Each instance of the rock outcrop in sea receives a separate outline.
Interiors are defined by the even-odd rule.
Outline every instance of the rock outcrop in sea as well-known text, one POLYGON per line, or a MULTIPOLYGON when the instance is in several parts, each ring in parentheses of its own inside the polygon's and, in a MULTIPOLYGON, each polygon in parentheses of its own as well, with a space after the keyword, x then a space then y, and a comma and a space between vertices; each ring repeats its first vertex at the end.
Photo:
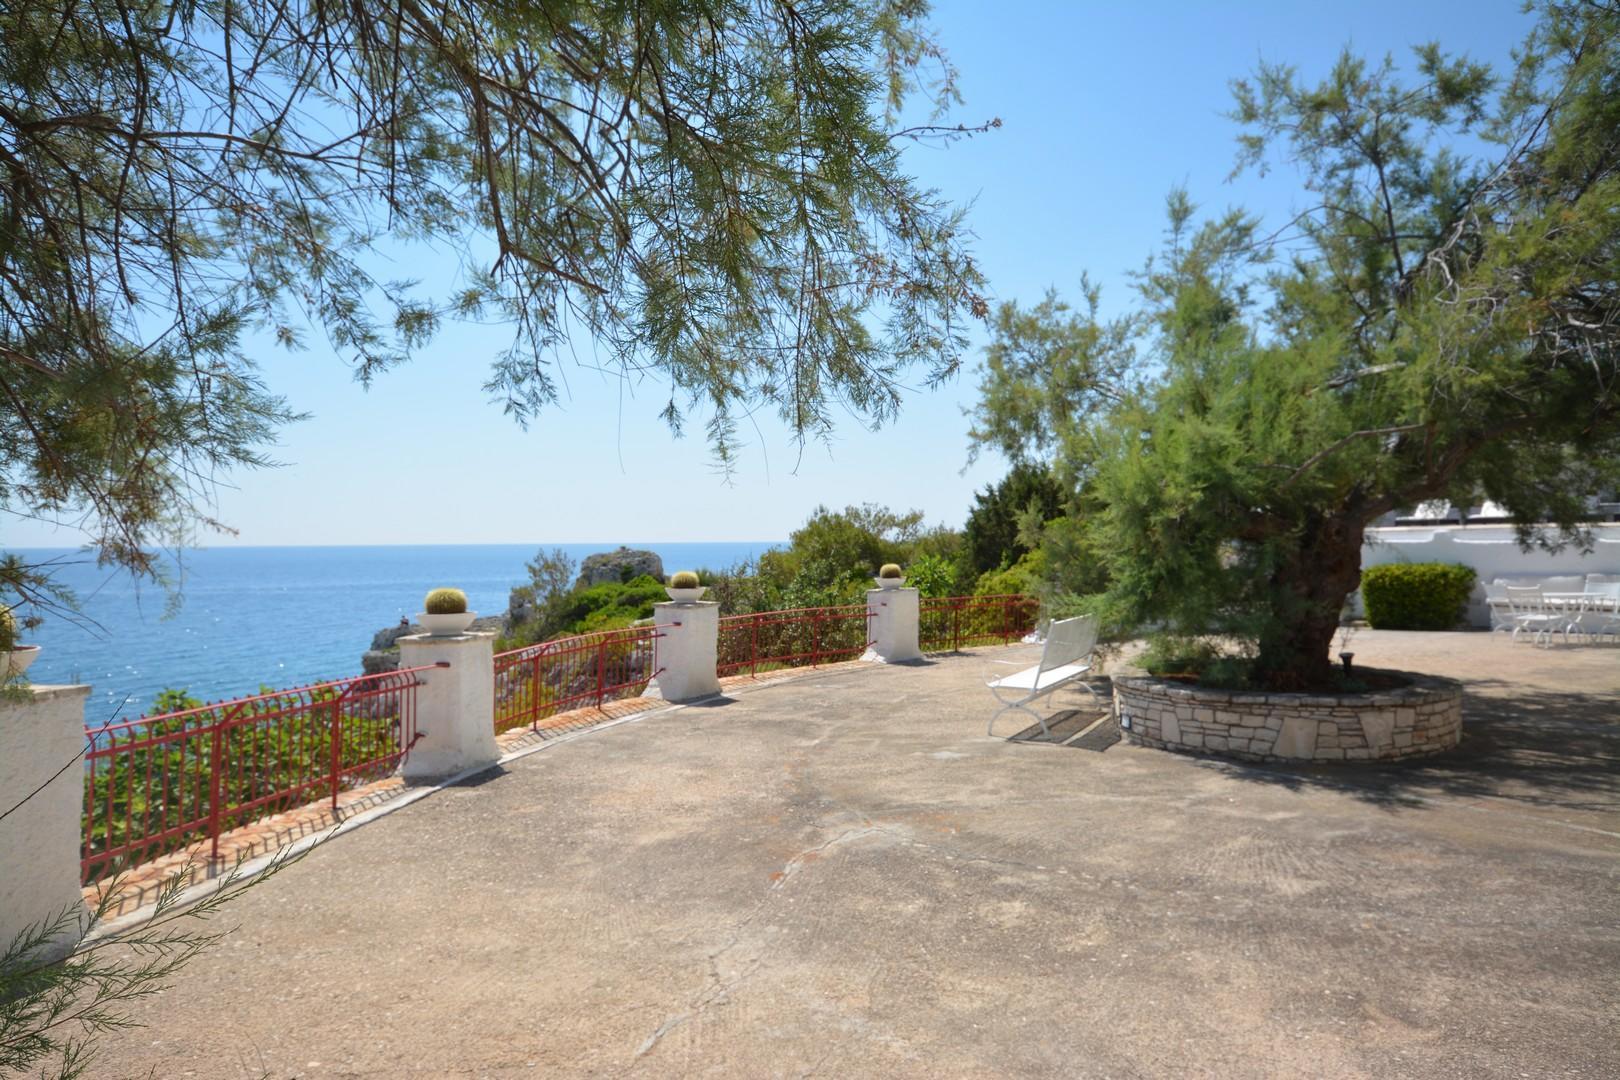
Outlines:
POLYGON ((660 556, 653 551, 631 549, 622 546, 613 551, 594 554, 586 557, 581 564, 581 572, 575 588, 581 588, 608 582, 618 582, 644 575, 651 576, 660 581, 664 580, 664 568, 660 556))
MULTIPOLYGON (((368 675, 397 670, 399 666, 399 651, 396 641, 403 636, 425 633, 425 628, 415 623, 402 623, 379 630, 372 639, 371 648, 362 654, 362 672, 368 675)), ((476 618, 470 626, 469 630, 505 633, 508 627, 508 616, 503 614, 476 618)))

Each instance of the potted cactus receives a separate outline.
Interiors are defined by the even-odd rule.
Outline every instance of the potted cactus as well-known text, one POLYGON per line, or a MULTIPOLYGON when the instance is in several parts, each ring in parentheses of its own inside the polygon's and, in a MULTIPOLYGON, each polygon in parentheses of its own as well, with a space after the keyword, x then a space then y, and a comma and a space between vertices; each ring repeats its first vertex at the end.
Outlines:
POLYGON ((0 651, 0 682, 21 676, 39 655, 40 647, 36 645, 23 645, 16 642, 20 627, 10 607, 0 607, 0 644, 5 646, 4 651, 0 651))
POLYGON ((462 590, 451 588, 437 588, 426 594, 423 613, 417 615, 417 620, 433 636, 454 636, 465 631, 473 621, 477 614, 467 610, 467 598, 462 590))
POLYGON ((687 603, 698 601, 706 590, 701 584, 698 575, 691 571, 679 571, 671 577, 665 591, 674 602, 687 603))
POLYGON ((875 580, 880 589, 890 590, 899 588, 904 582, 904 576, 900 566, 893 563, 883 564, 875 580))

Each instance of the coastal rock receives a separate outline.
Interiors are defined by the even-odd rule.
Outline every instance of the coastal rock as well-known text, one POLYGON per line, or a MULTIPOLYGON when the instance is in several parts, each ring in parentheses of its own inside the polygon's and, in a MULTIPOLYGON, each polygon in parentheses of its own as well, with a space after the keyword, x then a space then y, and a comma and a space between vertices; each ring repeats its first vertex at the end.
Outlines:
POLYGON ((585 558, 581 565, 581 572, 576 587, 581 588, 608 582, 618 582, 644 575, 648 575, 660 581, 664 580, 664 569, 660 556, 651 551, 630 549, 622 546, 614 551, 594 554, 585 558))
MULTIPOLYGON (((401 623, 377 631, 372 640, 371 648, 362 654, 362 672, 368 675, 397 670, 399 665, 399 650, 397 644, 399 637, 425 633, 425 627, 412 623, 401 623)), ((478 617, 469 625, 469 631, 505 634, 510 627, 507 614, 478 617)))
POLYGON ((362 669, 364 675, 372 675, 397 670, 399 665, 399 653, 398 648, 384 650, 367 650, 362 656, 362 669))
POLYGON ((379 630, 373 637, 370 648, 373 651, 395 650, 398 637, 424 632, 420 625, 404 622, 379 630))

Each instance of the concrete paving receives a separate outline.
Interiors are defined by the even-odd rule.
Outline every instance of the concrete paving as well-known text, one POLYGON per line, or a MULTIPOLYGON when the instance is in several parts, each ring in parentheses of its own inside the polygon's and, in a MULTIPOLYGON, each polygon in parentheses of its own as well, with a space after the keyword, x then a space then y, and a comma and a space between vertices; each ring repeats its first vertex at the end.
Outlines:
MULTIPOLYGON (((984 737, 991 698, 979 683, 1033 649, 982 650, 921 665, 831 673, 629 722, 547 750, 339 838, 232 906, 236 932, 136 1013, 149 1026, 107 1037, 100 1075, 204 1076, 1144 1076, 1620 1076, 1620 649, 1511 646, 1501 635, 1361 633, 1357 661, 1454 675, 1468 684, 1464 747, 1441 760, 1401 768, 1285 770, 1248 767, 1113 744, 1106 726, 1069 743, 984 737)), ((1084 694, 1053 701, 1065 740, 1090 723, 1084 694)))

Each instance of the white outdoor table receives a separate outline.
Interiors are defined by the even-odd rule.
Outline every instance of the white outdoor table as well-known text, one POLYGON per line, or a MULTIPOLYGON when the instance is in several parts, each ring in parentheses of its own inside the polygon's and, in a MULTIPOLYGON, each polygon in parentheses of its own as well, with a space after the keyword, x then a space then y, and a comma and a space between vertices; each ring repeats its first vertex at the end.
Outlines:
POLYGON ((1543 593, 1542 598, 1548 605, 1567 612, 1573 609, 1597 612, 1611 612, 1620 610, 1620 597, 1609 593, 1587 592, 1585 593, 1543 593))

